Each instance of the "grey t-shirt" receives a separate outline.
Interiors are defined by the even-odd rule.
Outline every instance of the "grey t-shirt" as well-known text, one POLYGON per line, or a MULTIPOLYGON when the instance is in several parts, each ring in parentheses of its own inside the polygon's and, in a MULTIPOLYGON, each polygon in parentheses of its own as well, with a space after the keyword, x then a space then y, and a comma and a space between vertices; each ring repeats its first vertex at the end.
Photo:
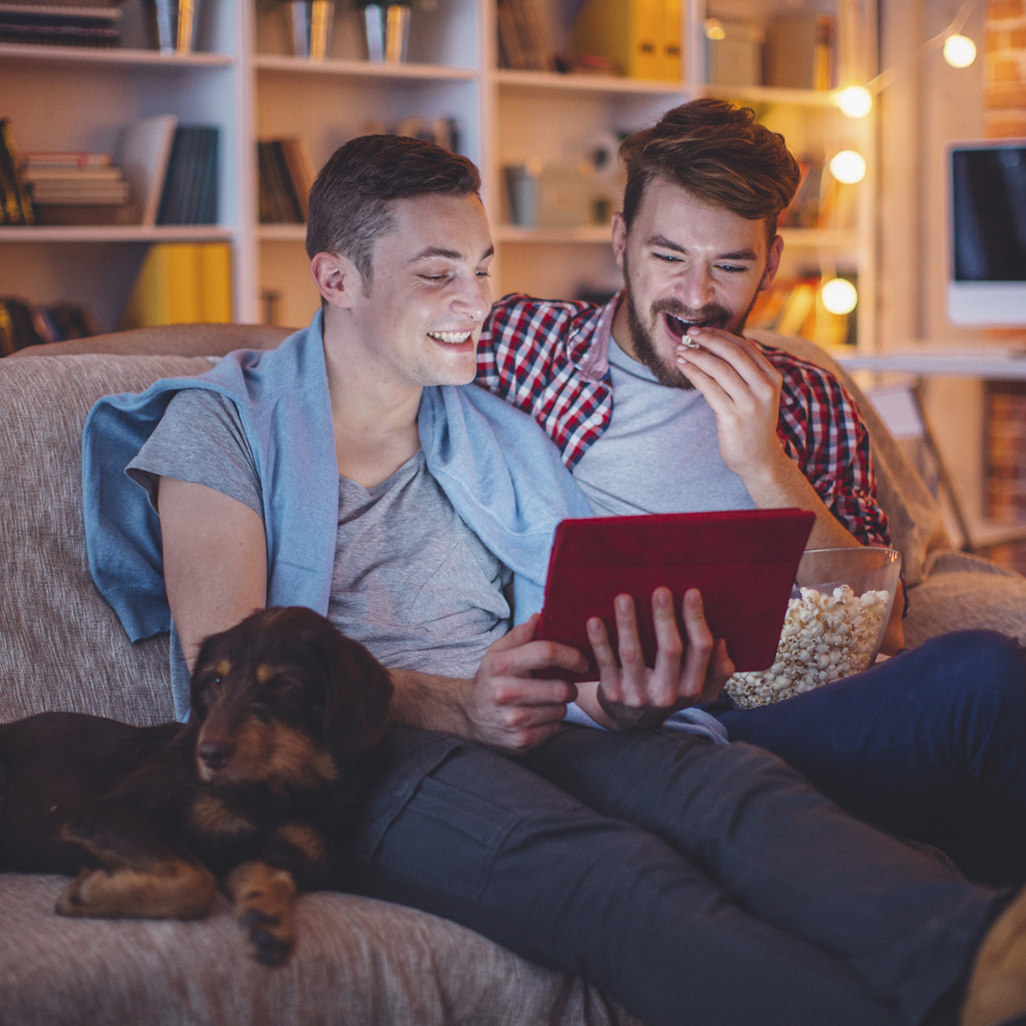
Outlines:
POLYGON ((714 412, 698 390, 682 390, 661 385, 648 368, 625 353, 611 337, 609 351, 614 410, 606 431, 590 446, 574 468, 573 475, 597 516, 749 509, 755 505, 741 479, 726 467, 720 454, 714 412))
MULTIPOLYGON (((387 480, 369 489, 344 477, 339 478, 339 521, 328 616, 344 633, 364 643, 386 665, 454 677, 473 676, 487 647, 509 629, 510 607, 503 594, 512 574, 466 527, 427 468, 422 451, 417 453, 387 480)), ((260 482, 234 403, 213 392, 191 388, 175 396, 157 428, 128 467, 129 474, 147 488, 153 501, 158 475, 205 484, 243 502, 262 516, 260 482)))

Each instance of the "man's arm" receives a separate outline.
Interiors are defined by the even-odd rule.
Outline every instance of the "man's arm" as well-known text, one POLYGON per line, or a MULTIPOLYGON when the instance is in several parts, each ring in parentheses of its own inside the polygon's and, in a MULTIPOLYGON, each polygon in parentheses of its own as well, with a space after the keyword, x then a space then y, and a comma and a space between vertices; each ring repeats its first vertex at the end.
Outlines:
MULTIPOLYGON (((785 451, 777 432, 783 376, 752 342, 719 329, 693 327, 688 333, 700 348, 678 347, 676 364, 708 401, 716 417, 719 446, 725 464, 741 478, 758 508, 793 506, 814 512, 816 518, 808 544, 809 548, 856 547, 862 544, 834 515, 801 470, 785 451)), ((902 590, 899 584, 882 650, 892 654, 903 645, 901 618, 904 604, 902 590)))

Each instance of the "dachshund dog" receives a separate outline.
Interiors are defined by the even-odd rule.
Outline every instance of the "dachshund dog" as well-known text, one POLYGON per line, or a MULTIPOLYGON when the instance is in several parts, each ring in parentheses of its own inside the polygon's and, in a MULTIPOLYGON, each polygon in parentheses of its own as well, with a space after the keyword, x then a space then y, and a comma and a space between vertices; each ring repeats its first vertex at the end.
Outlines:
POLYGON ((365 758, 383 735, 392 690, 387 672, 362 645, 342 635, 327 619, 303 607, 260 610, 229 630, 204 640, 191 678, 191 713, 188 723, 137 727, 98 717, 72 713, 45 713, 0 726, 0 869, 22 872, 56 872, 76 877, 56 902, 58 914, 83 917, 201 918, 211 912, 220 885, 229 896, 254 958, 270 966, 286 960, 293 945, 293 914, 297 890, 339 886, 341 853, 354 809, 370 780, 365 758))

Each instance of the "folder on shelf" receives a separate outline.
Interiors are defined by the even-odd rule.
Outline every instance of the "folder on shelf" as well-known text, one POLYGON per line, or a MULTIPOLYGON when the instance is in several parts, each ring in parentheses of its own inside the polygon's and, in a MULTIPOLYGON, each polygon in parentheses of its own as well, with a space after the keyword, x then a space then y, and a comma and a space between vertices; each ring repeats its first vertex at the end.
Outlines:
POLYGON ((120 329, 182 323, 227 323, 233 320, 231 247, 229 243, 176 243, 157 243, 149 249, 121 318, 120 329))
MULTIPOLYGON (((657 80, 668 77, 667 66, 660 51, 660 39, 665 38, 666 0, 588 0, 575 21, 572 31, 572 42, 575 52, 596 54, 613 60, 624 74, 631 77, 657 80)), ((679 79, 679 64, 678 71, 673 77, 679 79)))
POLYGON ((176 115, 167 114, 143 119, 128 126, 123 133, 120 154, 120 163, 125 179, 130 183, 135 204, 139 207, 138 216, 140 225, 155 226, 160 202, 166 178, 172 143, 177 125, 176 115))

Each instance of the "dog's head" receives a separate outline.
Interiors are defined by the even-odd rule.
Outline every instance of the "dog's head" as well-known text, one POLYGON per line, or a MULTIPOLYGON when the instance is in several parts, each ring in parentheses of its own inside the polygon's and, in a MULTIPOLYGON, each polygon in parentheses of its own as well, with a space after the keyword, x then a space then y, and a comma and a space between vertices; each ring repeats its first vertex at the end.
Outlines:
POLYGON ((392 688, 386 671, 364 646, 344 636, 324 617, 302 606, 260 610, 225 632, 208 637, 202 644, 192 675, 190 733, 194 740, 197 770, 202 780, 227 786, 261 784, 277 791, 314 788, 336 781, 340 768, 361 758, 377 744, 384 730, 392 688))

